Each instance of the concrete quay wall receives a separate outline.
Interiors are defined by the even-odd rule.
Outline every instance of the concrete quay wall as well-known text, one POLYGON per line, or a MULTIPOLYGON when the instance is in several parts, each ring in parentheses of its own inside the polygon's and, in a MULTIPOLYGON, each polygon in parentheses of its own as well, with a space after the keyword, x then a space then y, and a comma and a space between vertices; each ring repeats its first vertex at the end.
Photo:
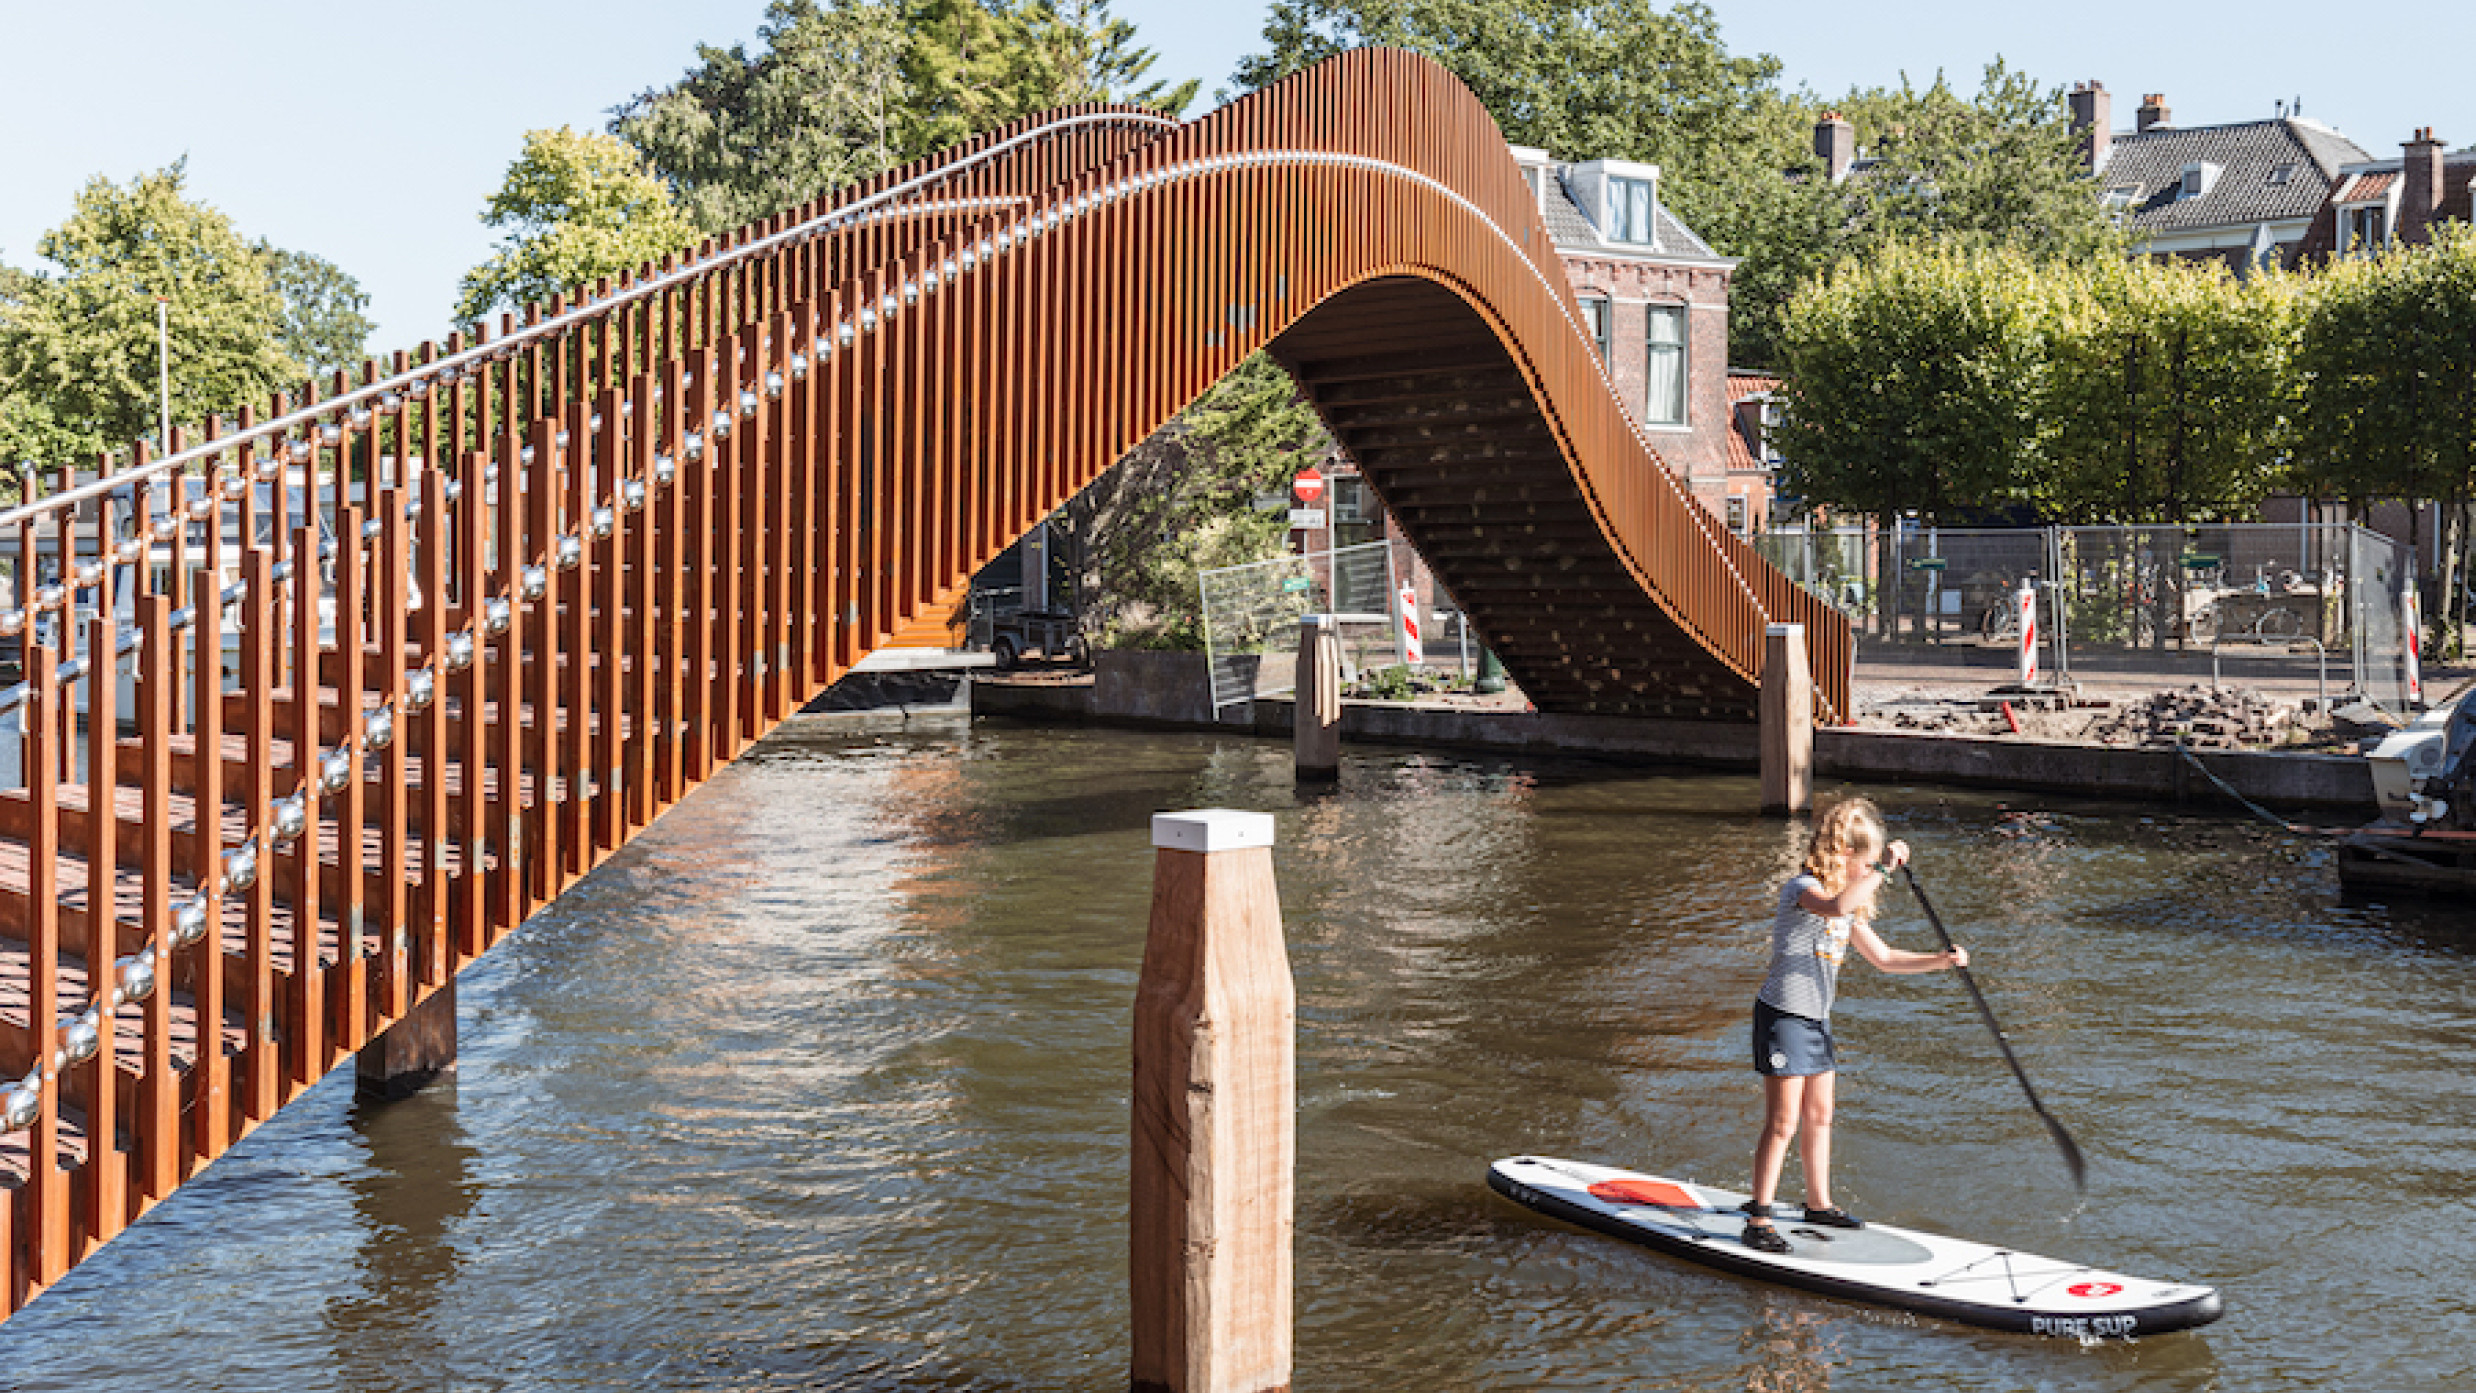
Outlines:
MULTIPOLYGON (((1813 743, 1817 775, 1843 780, 1963 785, 2223 806, 2229 800, 2172 750, 1820 726, 1813 743)), ((1351 701, 1343 706, 1343 741, 1516 752, 1548 752, 1747 771, 1758 768, 1757 730, 1753 726, 1488 710, 1436 705, 1351 701)), ((1218 730, 1287 738, 1294 706, 1288 699, 1262 699, 1213 717, 1200 653, 1102 654, 1091 682, 1035 684, 974 683, 973 713, 1039 720, 1218 730)), ((2202 765, 2245 797, 2275 809, 2317 808, 2372 815, 2375 805, 2369 766, 2359 757, 2312 753, 2196 751, 2202 765)))

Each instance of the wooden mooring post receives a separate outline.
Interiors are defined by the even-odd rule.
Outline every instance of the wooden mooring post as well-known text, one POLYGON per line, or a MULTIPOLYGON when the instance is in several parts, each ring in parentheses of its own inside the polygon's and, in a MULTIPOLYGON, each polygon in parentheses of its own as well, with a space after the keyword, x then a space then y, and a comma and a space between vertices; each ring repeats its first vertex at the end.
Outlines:
POLYGON ((401 1100, 419 1091, 455 1062, 457 1049, 456 986, 452 977, 356 1054, 356 1093, 363 1098, 384 1101, 401 1100))
POLYGON ((1338 780, 1341 714, 1340 671, 1337 631, 1331 614, 1308 615, 1301 619, 1293 725, 1295 776, 1296 782, 1328 782, 1338 780))
POLYGON ((1812 795, 1813 688, 1806 650, 1804 625, 1774 623, 1766 627, 1760 698, 1760 777, 1763 812, 1792 814, 1808 810, 1812 795))
POLYGON ((1132 1337, 1131 1386, 1135 1393, 1275 1393, 1291 1383, 1295 1140, 1295 1006, 1272 864, 1273 819, 1263 813, 1207 810, 1155 816, 1155 888, 1134 1017, 1130 1239, 1132 1337))

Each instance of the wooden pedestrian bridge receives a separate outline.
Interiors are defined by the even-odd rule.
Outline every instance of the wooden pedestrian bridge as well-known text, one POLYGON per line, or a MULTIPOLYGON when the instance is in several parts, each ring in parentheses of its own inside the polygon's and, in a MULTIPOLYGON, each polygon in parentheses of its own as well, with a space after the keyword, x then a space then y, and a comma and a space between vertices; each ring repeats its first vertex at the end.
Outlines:
POLYGON ((1440 67, 1397 52, 1340 57, 1188 124, 1125 108, 1083 107, 1036 117, 604 284, 195 429, 106 477, 42 476, 0 521, 0 647, 23 677, 0 700, 0 1051, 0 1311, 14 1311, 351 1054, 372 1079, 420 1069, 423 1013, 449 1012, 456 973, 894 633, 953 604, 969 576, 1257 349, 1288 367, 1488 644, 1541 709, 1751 722, 1767 622, 1805 623, 1822 707, 1847 711, 1848 627, 1692 504, 1618 401, 1564 281, 1533 197, 1486 112, 1440 67))

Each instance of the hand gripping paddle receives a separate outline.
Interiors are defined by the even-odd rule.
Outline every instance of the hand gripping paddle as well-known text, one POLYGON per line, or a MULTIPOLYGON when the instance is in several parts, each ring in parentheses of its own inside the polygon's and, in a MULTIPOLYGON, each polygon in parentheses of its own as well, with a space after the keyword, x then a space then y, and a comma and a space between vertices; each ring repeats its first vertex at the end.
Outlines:
MULTIPOLYGON (((2060 1150, 2077 1191, 2085 1192, 2085 1165, 2078 1146, 2061 1123, 2052 1116, 2040 1100, 1983 995, 1966 966, 1953 968, 1967 989, 1978 1012, 2022 1088, 2029 1103, 2060 1150)), ((1956 946, 1918 880, 1912 867, 1904 863, 1902 868, 1908 884, 1948 952, 1956 946)))

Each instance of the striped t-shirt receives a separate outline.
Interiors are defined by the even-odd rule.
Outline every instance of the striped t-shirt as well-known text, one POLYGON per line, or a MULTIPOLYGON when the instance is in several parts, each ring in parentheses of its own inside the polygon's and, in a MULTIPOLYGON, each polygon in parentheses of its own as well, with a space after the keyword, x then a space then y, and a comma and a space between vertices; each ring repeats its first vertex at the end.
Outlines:
POLYGON ((1779 1011, 1818 1020, 1828 1019, 1836 991, 1836 975, 1847 951, 1852 925, 1850 916, 1827 918, 1805 908, 1800 901, 1804 890, 1823 891, 1817 877, 1803 873, 1789 881, 1781 892, 1773 929, 1771 962, 1767 979, 1757 996, 1779 1011))

